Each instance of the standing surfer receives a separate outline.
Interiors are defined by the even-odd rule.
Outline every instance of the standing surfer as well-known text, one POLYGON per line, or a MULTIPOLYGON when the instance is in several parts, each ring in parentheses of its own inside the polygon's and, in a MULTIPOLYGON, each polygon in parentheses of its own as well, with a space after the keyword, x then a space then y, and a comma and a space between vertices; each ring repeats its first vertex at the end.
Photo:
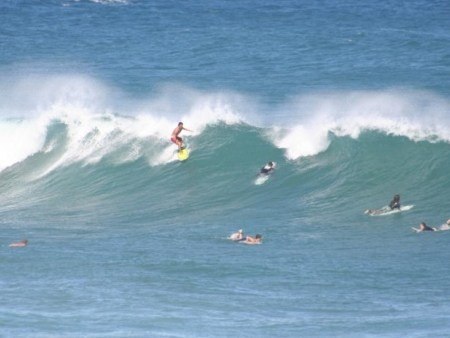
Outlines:
POLYGON ((183 149, 184 147, 183 141, 181 137, 178 135, 180 134, 182 130, 191 131, 192 133, 192 130, 188 129, 183 126, 183 122, 179 122, 177 127, 173 130, 171 138, 171 141, 177 145, 179 149, 179 151, 183 149))

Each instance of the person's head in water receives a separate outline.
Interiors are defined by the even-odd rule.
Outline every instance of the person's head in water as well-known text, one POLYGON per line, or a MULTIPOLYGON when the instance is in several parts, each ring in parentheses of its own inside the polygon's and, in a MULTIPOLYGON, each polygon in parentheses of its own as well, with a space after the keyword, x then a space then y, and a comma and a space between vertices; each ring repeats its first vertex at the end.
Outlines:
POLYGON ((395 200, 393 201, 399 201, 400 199, 400 195, 398 194, 396 194, 393 199, 395 200))
POLYGON ((256 234, 255 239, 260 239, 263 237, 259 234, 256 234))

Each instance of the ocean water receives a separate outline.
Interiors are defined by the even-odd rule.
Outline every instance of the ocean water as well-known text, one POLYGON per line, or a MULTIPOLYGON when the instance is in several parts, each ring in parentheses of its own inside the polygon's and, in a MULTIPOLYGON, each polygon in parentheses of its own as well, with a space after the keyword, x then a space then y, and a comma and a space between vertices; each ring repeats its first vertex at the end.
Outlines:
POLYGON ((450 231, 416 233, 411 230, 423 221, 436 228, 450 218, 450 3, 446 1, 215 1, 64 0, 42 1, 1 1, 0 7, 0 337, 448 337, 450 333, 450 266, 448 256, 450 231), (181 133, 192 152, 188 161, 179 162, 169 135, 180 120, 192 131, 181 133), (414 205, 410 211, 372 218, 363 211, 384 207, 398 192, 403 205, 414 205), (232 242, 226 238, 236 230, 263 235, 263 244, 251 246, 232 242), (263 185, 255 185, 256 174, 267 161, 277 161, 277 169, 263 185), (28 247, 11 249, 9 243, 28 238, 28 247))

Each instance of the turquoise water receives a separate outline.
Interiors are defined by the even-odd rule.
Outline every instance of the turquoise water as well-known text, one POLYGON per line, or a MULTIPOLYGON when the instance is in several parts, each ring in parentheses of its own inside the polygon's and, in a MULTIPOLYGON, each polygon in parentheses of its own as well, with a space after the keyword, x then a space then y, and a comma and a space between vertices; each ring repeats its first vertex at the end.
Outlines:
POLYGON ((447 256, 450 231, 416 234, 410 229, 423 221, 437 227, 449 218, 450 125, 449 72, 450 6, 444 1, 382 2, 354 1, 309 3, 300 1, 220 2, 66 1, 37 2, 4 1, 0 6, 0 221, 2 232, 0 239, 0 335, 7 337, 255 337, 400 337, 446 337, 450 329, 448 292, 450 267, 447 256), (169 134, 181 119, 192 132, 182 132, 192 154, 187 162, 178 162, 169 134), (415 205, 411 210, 387 216, 368 217, 363 210, 386 206, 396 192, 402 196, 402 205, 415 205), (263 245, 248 246, 226 240, 231 233, 242 228, 246 234, 263 234, 263 245), (269 159, 278 163, 275 173, 263 185, 254 185, 257 172, 269 159), (11 242, 26 238, 30 242, 26 248, 9 248, 11 242))

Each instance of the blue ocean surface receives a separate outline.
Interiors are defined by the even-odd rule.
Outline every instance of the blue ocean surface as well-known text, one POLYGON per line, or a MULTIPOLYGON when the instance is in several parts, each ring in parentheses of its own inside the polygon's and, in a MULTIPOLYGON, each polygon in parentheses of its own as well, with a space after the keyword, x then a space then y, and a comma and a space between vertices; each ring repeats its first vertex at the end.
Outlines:
POLYGON ((0 4, 0 337, 449 337, 450 328, 449 231, 415 233, 411 228, 422 222, 439 229, 450 217, 450 3, 446 1, 290 1, 206 1, 72 0, 34 1, 4 0, 0 4), (180 133, 190 150, 190 159, 180 163, 169 137, 180 120, 190 130, 180 133), (386 207, 395 194, 400 194, 402 205, 412 209, 388 215, 368 216, 364 211, 386 207), (228 240, 228 236, 241 228, 246 235, 262 234, 262 245, 248 245, 228 240), (270 160, 278 166, 263 185, 257 179, 260 168, 270 160), (29 241, 26 247, 8 246, 25 238, 29 241))

